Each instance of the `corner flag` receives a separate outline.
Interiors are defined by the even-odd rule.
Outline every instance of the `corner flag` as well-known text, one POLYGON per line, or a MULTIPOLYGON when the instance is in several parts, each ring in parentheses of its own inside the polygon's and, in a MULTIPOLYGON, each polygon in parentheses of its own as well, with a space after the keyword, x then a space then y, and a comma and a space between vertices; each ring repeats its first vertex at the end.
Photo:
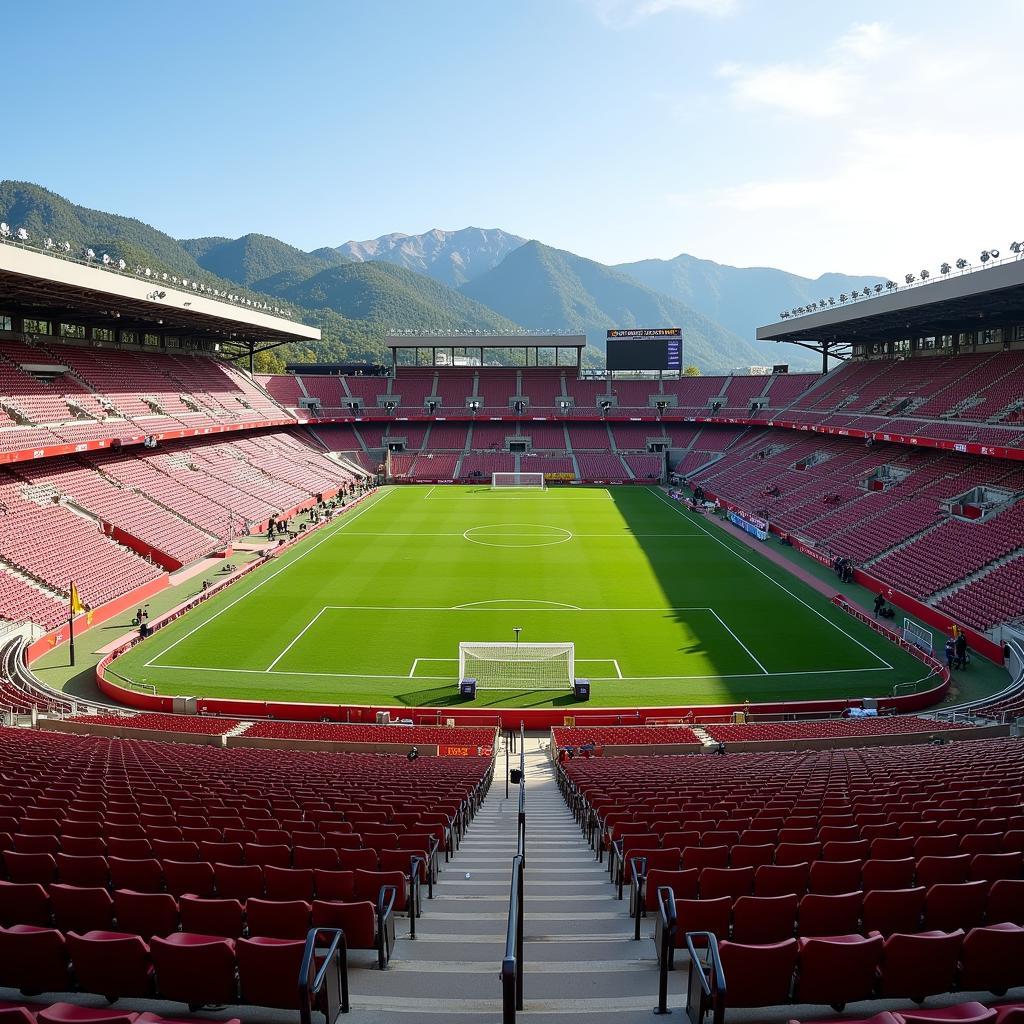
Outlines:
POLYGON ((70 585, 69 633, 70 652, 70 665, 75 666, 74 622, 74 616, 86 610, 81 600, 76 583, 73 580, 70 585))

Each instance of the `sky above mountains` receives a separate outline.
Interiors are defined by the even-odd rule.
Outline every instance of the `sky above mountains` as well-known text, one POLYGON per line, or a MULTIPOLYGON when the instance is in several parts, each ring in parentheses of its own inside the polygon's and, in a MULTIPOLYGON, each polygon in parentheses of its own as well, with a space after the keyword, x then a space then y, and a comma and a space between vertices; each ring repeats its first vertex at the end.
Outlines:
POLYGON ((1017 109, 1024 78, 1018 43, 1024 32, 1024 6, 1016 0, 827 4, 789 0, 525 0, 495 5, 469 0, 304 0, 302 4, 178 2, 173 10, 116 0, 101 6, 56 1, 10 8, 4 78, 20 84, 6 107, 3 177, 40 181, 86 205, 141 217, 179 237, 264 231, 305 249, 393 233, 489 224, 611 264, 688 253, 739 266, 773 266, 812 276, 831 270, 900 276, 1007 244, 1024 232, 1024 199, 1017 183, 1024 154, 1017 109))

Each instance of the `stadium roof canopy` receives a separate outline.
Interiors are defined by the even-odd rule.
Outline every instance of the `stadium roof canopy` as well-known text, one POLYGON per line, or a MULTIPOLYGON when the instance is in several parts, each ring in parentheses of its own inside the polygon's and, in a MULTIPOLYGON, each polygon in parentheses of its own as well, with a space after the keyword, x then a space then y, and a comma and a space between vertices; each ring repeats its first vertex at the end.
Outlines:
POLYGON ((926 282, 896 287, 884 293, 796 316, 757 329, 756 339, 799 344, 817 351, 908 337, 922 337, 1024 322, 1024 259, 1014 258, 977 269, 930 279, 926 282))
POLYGON ((484 363, 484 353, 489 350, 502 350, 515 349, 524 350, 526 365, 530 363, 530 352, 534 352, 534 365, 540 365, 538 352, 544 349, 556 349, 556 365, 558 361, 557 351, 573 350, 576 354, 576 366, 581 366, 582 352, 587 343, 586 335, 548 334, 488 335, 472 333, 450 333, 433 335, 388 335, 387 345, 391 351, 393 366, 405 365, 451 365, 444 362, 438 364, 438 353, 452 353, 469 350, 479 352, 480 362, 484 363), (400 363, 401 352, 413 353, 413 362, 400 363), (430 352, 430 362, 421 364, 419 358, 420 352, 430 352))
POLYGON ((270 312, 218 298, 205 293, 175 286, 155 277, 146 279, 43 253, 27 247, 0 244, 0 309, 3 313, 33 319, 68 322, 88 326, 186 336, 199 341, 219 342, 222 348, 253 352, 291 342, 320 340, 320 330, 270 312))
POLYGON ((500 336, 473 334, 439 334, 437 335, 390 335, 387 340, 388 347, 395 349, 436 348, 440 349, 461 348, 485 349, 498 348, 582 348, 586 346, 586 339, 585 335, 531 334, 500 336))

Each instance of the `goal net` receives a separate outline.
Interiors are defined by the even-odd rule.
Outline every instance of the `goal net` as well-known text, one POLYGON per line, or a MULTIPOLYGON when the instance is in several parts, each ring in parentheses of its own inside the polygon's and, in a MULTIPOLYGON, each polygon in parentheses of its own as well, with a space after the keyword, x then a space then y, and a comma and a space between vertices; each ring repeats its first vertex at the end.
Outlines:
POLYGON ((929 654, 933 653, 933 635, 930 630, 917 624, 909 618, 905 618, 904 621, 902 634, 905 641, 919 648, 929 654))
POLYGON ((491 484, 492 489, 526 488, 531 489, 545 489, 545 475, 541 472, 493 472, 491 484))
POLYGON ((574 681, 574 646, 573 642, 559 643, 530 643, 462 642, 459 646, 459 679, 476 678, 478 689, 506 689, 519 690, 542 689, 571 689, 574 681))

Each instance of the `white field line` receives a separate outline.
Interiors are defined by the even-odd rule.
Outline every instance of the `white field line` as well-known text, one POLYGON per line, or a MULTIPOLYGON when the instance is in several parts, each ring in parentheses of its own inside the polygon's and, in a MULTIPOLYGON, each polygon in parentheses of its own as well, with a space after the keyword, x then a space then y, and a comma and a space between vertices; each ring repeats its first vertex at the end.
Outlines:
MULTIPOLYGON (((893 666, 870 648, 791 591, 783 584, 767 573, 699 522, 695 518, 691 523, 717 543, 806 608, 867 652, 887 669, 893 670, 893 666)), ((691 521, 681 509, 664 497, 661 491, 654 488, 646 488, 664 504, 687 521, 691 521)))
MULTIPOLYGON (((795 676, 817 676, 884 672, 889 670, 882 666, 863 669, 820 669, 789 672, 650 676, 622 676, 619 681, 627 682, 640 681, 694 681, 728 679, 742 679, 787 678, 795 676)), ((229 673, 256 676, 277 675, 293 677, 319 677, 337 679, 380 679, 408 681, 410 677, 406 674, 339 673, 285 670, 265 671, 267 670, 200 666, 158 665, 159 670, 229 673)), ((418 676, 416 681, 438 681, 455 683, 450 675, 442 676, 418 676)), ((602 661, 613 663, 615 659, 584 659, 588 661, 602 661)), ((618 677, 593 677, 601 680, 618 679, 618 677)), ((456 659, 428 659, 440 661, 456 661, 456 659)))
POLYGON ((152 667, 156 661, 178 645, 225 612, 250 596, 264 585, 294 565, 335 535, 345 527, 385 499, 389 495, 395 492, 389 488, 382 496, 367 504, 353 515, 342 518, 335 528, 328 527, 324 532, 324 536, 305 547, 298 555, 272 572, 268 573, 262 580, 169 645, 145 663, 144 667, 152 667))
POLYGON ((628 613, 681 612, 709 612, 714 614, 713 608, 705 607, 642 607, 624 608, 606 607, 582 608, 574 606, 542 607, 529 606, 484 608, 473 605, 443 606, 401 606, 327 605, 321 610, 423 612, 503 612, 507 611, 556 613, 563 612, 577 613, 600 612, 628 613))
MULTIPOLYGON (((430 533, 421 531, 409 532, 381 531, 377 532, 361 531, 349 531, 347 537, 379 537, 456 538, 464 537, 466 532, 483 529, 491 529, 490 524, 482 524, 460 533, 448 532, 430 533)), ((621 533, 591 534, 572 533, 571 539, 627 539, 634 540, 661 538, 668 539, 700 537, 700 533, 675 533, 637 534, 625 532, 621 533)), ((488 537, 530 537, 536 539, 545 539, 553 535, 527 533, 488 533, 488 537)), ((559 529, 555 526, 546 528, 559 529)))
POLYGON ((714 617, 721 625, 733 638, 736 642, 747 654, 761 670, 765 675, 769 674, 767 670, 757 657, 756 658, 749 648, 725 622, 718 613, 712 609, 711 613, 714 617))
POLYGON ((272 662, 265 671, 270 673, 288 652, 317 621, 326 609, 322 608, 313 617, 272 662))

